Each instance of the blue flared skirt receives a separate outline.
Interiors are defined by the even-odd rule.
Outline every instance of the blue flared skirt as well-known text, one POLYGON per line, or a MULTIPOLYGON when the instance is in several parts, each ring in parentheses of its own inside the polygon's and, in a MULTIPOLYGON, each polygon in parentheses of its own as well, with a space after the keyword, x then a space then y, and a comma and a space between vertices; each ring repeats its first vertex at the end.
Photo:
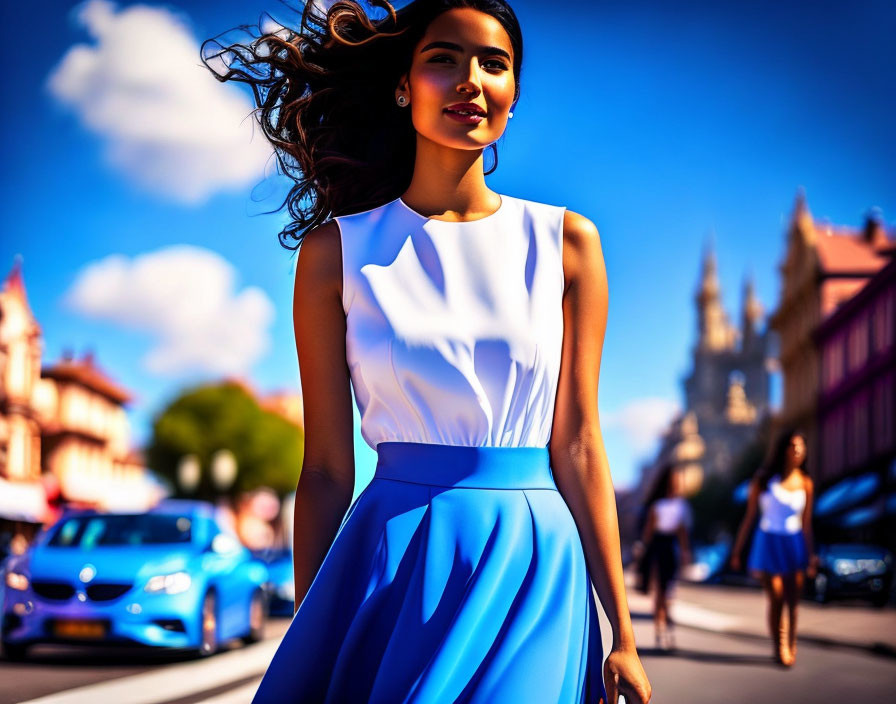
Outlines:
POLYGON ((375 477, 350 506, 320 568, 292 620, 252 700, 253 704, 435 703, 518 704, 522 702, 585 704, 607 703, 601 674, 603 656, 596 605, 576 523, 553 480, 547 447, 479 447, 392 441, 378 443, 375 477))
POLYGON ((747 568, 752 571, 763 572, 770 574, 788 574, 807 569, 809 560, 804 536, 801 531, 793 534, 769 532, 758 527, 754 534, 748 559, 747 568))

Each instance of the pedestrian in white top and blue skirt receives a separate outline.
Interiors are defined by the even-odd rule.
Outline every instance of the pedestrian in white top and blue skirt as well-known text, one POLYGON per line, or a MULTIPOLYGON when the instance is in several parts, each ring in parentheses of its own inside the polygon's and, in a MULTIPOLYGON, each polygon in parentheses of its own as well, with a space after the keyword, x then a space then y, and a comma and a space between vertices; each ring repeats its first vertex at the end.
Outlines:
POLYGON ((751 483, 746 513, 739 529, 732 553, 731 564, 734 569, 740 569, 742 552, 749 532, 758 514, 759 522, 752 539, 746 568, 762 582, 769 598, 768 621, 775 659, 787 668, 795 663, 797 610, 805 574, 814 575, 818 559, 813 555, 811 520, 813 493, 813 483, 803 469, 806 458, 805 434, 795 429, 786 429, 779 435, 769 462, 762 466, 751 483), (785 605, 788 611, 788 619, 782 619, 785 605))

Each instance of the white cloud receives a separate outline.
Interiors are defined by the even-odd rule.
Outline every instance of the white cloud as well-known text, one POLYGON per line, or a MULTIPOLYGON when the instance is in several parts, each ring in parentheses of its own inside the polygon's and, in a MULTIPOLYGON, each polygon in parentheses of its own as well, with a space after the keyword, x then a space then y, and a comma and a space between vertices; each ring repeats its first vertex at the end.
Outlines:
POLYGON ((120 10, 109 0, 91 0, 79 7, 76 16, 95 43, 73 45, 46 79, 49 93, 76 113, 85 127, 104 137, 106 161, 143 187, 186 204, 199 204, 218 190, 237 190, 256 183, 264 174, 264 168, 273 151, 250 114, 253 106, 248 97, 233 85, 219 83, 200 60, 200 47, 183 20, 164 8, 136 4, 120 10))
POLYGON ((647 397, 629 401, 622 407, 615 411, 601 413, 601 427, 618 429, 623 433, 634 454, 642 455, 650 451, 661 434, 680 410, 679 404, 671 399, 657 397, 647 397))
POLYGON ((260 288, 250 286, 235 292, 236 271, 231 264, 214 252, 189 245, 178 245, 130 258, 120 255, 112 255, 88 265, 80 271, 66 297, 66 303, 82 315, 105 320, 151 334, 155 343, 142 362, 149 371, 161 375, 198 371, 219 375, 237 375, 245 372, 269 347, 268 329, 274 317, 274 305, 260 288))

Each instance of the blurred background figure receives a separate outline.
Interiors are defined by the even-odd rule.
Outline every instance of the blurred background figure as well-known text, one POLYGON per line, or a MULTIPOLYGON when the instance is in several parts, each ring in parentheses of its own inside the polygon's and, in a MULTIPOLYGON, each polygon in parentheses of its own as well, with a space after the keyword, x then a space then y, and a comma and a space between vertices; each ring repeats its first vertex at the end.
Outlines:
POLYGON ((797 429, 785 428, 778 437, 769 460, 760 467, 751 483, 745 516, 739 528, 730 563, 734 569, 741 569, 741 553, 758 511, 760 519, 752 540, 747 568, 762 580, 769 602, 768 623, 776 661, 789 668, 795 662, 796 646, 797 610, 805 573, 814 576, 818 558, 814 554, 811 524, 813 483, 804 469, 807 454, 805 435, 797 429), (785 603, 789 618, 782 618, 785 603))
POLYGON ((652 583, 655 589, 654 614, 656 648, 667 649, 675 647, 674 624, 669 615, 669 604, 670 588, 678 573, 679 567, 691 561, 688 535, 692 520, 690 506, 682 495, 682 478, 675 465, 670 463, 661 471, 645 506, 645 517, 642 538, 635 548, 639 563, 639 585, 642 593, 648 593, 652 583))

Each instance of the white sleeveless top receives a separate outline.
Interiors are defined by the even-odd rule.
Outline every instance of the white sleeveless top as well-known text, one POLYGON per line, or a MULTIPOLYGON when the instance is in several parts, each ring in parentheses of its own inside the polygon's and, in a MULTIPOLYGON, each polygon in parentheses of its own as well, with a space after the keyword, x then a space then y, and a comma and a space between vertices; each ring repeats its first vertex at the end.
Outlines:
POLYGON ((668 534, 677 532, 681 524, 689 528, 691 523, 690 506, 684 498, 679 496, 659 498, 653 504, 655 519, 655 532, 668 534))
POLYGON ((781 487, 779 475, 775 475, 769 481, 766 490, 759 496, 760 515, 760 529, 772 533, 797 534, 802 530, 802 513, 807 501, 805 489, 791 490, 781 487))
POLYGON ((373 449, 381 441, 407 441, 471 446, 546 447, 550 437, 560 364, 563 330, 562 297, 565 284, 562 263, 563 207, 502 195, 500 208, 488 216, 473 221, 451 222, 428 218, 411 209, 399 198, 371 210, 336 217, 342 242, 343 306, 346 317, 346 354, 364 439, 373 449))

